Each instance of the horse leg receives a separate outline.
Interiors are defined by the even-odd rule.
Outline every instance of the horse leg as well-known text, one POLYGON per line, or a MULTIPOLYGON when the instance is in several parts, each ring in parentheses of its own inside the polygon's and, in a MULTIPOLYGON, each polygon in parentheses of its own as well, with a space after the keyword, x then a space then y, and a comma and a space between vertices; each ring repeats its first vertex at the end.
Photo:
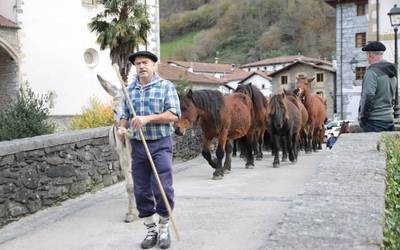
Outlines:
POLYGON ((291 150, 291 154, 294 156, 292 157, 294 158, 290 159, 291 157, 289 154, 289 158, 292 163, 293 162, 297 162, 298 147, 297 144, 298 138, 296 137, 298 137, 297 133, 295 133, 291 135, 289 139, 291 141, 291 145, 292 149, 291 150))
POLYGON ((232 154, 231 156, 232 150, 232 145, 230 141, 229 140, 226 142, 225 151, 225 159, 224 166, 223 171, 224 169, 224 174, 226 174, 230 173, 231 169, 231 164, 232 154))
POLYGON ((290 162, 294 162, 295 161, 294 146, 296 145, 293 145, 293 134, 291 133, 287 134, 289 135, 285 135, 286 140, 287 144, 287 149, 289 156, 289 158, 290 162))
POLYGON ((282 152, 282 162, 286 162, 288 157, 287 152, 288 148, 287 150, 287 141, 286 136, 281 136, 280 139, 281 146, 282 152))
POLYGON ((235 157, 237 156, 237 140, 235 140, 237 139, 233 140, 233 151, 232 156, 235 157))
POLYGON ((128 210, 125 216, 125 222, 129 223, 133 221, 138 218, 137 214, 135 212, 135 202, 133 186, 133 181, 131 163, 131 149, 129 143, 129 138, 125 138, 126 142, 127 142, 125 146, 121 144, 119 144, 117 150, 119 154, 119 158, 122 171, 125 178, 127 194, 128 194, 128 210))
POLYGON ((264 133, 260 132, 257 137, 256 139, 257 143, 257 153, 256 160, 262 160, 263 158, 263 153, 262 149, 263 141, 263 134, 264 133))
POLYGON ((216 169, 216 163, 212 158, 210 150, 210 146, 211 140, 203 137, 203 144, 202 155, 207 161, 212 168, 216 169))
POLYGON ((280 140, 281 142, 280 136, 276 135, 272 135, 272 153, 274 157, 273 163, 273 167, 275 168, 279 167, 280 163, 279 158, 279 146, 280 140))
POLYGON ((220 135, 216 152, 217 160, 216 169, 213 174, 213 179, 215 180, 219 180, 223 178, 223 174, 224 174, 222 166, 222 160, 224 156, 225 152, 225 148, 227 140, 227 136, 228 132, 227 131, 223 131, 220 135))
POLYGON ((254 168, 254 157, 252 149, 253 149, 253 139, 254 137, 247 135, 243 138, 246 146, 244 151, 246 151, 245 155, 246 159, 246 161, 245 168, 250 169, 250 168, 254 168))

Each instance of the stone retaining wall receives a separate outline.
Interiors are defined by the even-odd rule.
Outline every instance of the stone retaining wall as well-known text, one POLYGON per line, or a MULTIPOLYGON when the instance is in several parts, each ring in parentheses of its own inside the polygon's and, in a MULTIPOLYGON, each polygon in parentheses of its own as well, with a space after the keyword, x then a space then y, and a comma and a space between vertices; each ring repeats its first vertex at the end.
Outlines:
MULTIPOLYGON (((89 129, 35 137, 4 142, 0 142, 0 227, 27 214, 33 213, 45 207, 56 205, 60 202, 72 197, 108 186, 124 179, 123 178, 117 155, 108 143, 108 127, 104 128, 89 129)), ((200 130, 192 129, 183 137, 174 137, 174 157, 182 161, 196 157, 200 152, 200 130)))
POLYGON ((379 249, 383 239, 384 211, 385 177, 386 156, 380 142, 382 134, 378 133, 360 133, 356 134, 342 134, 332 150, 332 154, 321 162, 317 171, 305 188, 305 192, 294 202, 275 231, 269 235, 266 241, 269 245, 264 249, 379 249))

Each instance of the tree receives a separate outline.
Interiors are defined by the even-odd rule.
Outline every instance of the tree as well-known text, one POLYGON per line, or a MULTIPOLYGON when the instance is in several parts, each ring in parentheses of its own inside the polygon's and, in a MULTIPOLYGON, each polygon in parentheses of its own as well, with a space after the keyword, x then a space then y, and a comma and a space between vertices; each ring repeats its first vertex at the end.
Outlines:
POLYGON ((97 42, 99 43, 101 51, 109 47, 110 51, 110 56, 112 64, 116 63, 119 67, 120 73, 124 81, 126 82, 131 66, 128 60, 128 54, 138 49, 139 44, 147 44, 147 36, 151 27, 146 6, 137 0, 103 0, 104 11, 95 16, 88 25, 92 32, 97 32, 97 42))

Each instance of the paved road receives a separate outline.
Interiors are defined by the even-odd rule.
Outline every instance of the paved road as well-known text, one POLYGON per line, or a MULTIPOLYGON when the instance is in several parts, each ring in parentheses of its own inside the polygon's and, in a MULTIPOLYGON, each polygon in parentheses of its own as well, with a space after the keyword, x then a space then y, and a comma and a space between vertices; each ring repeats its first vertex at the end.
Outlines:
MULTIPOLYGON (((272 157, 268 156, 262 161, 257 161, 255 169, 245 169, 243 160, 234 159, 231 173, 222 180, 218 181, 211 180, 212 170, 202 158, 197 158, 191 161, 174 165, 175 173, 176 207, 174 213, 175 218, 181 237, 181 241, 173 240, 171 249, 187 250, 192 249, 220 250, 227 249, 250 250, 268 246, 268 236, 277 226, 293 200, 304 191, 304 186, 318 167, 318 163, 330 152, 324 150, 317 153, 299 156, 299 161, 295 166, 288 163, 282 164, 280 168, 272 168, 272 157)), ((121 183, 92 194, 87 194, 79 198, 65 202, 60 206, 47 209, 8 225, 0 230, 0 249, 13 250, 29 249, 34 250, 59 250, 70 249, 89 250, 140 249, 139 243, 145 235, 144 227, 139 220, 128 224, 122 222, 127 203, 127 197, 124 191, 124 185, 121 183)))

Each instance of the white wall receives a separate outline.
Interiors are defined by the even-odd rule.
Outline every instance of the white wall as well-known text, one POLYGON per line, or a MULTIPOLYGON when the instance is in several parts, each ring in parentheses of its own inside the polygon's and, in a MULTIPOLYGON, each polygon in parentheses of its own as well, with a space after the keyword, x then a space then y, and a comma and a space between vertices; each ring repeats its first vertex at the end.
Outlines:
MULTIPOLYGON (((69 115, 80 113, 83 106, 88 104, 89 98, 93 96, 97 97, 104 101, 111 100, 97 81, 96 74, 100 74, 106 79, 116 84, 119 83, 110 62, 108 50, 101 51, 95 41, 95 34, 90 32, 87 25, 90 20, 102 7, 82 5, 80 0, 69 1, 51 0, 29 1, 22 5, 23 13, 19 15, 21 26, 20 35, 22 56, 21 69, 23 83, 27 80, 35 92, 43 94, 53 90, 58 96, 55 100, 55 106, 51 111, 52 115, 69 115), (99 54, 98 64, 93 67, 88 67, 84 60, 84 52, 89 48, 95 49, 99 54)), ((133 77, 131 72, 130 82, 133 77)))
POLYGON ((264 96, 268 96, 272 94, 272 86, 271 81, 259 75, 253 75, 253 76, 249 78, 245 81, 242 83, 247 84, 252 83, 252 85, 254 85, 259 88, 264 95, 264 96), (263 87, 264 84, 264 89, 263 87))

